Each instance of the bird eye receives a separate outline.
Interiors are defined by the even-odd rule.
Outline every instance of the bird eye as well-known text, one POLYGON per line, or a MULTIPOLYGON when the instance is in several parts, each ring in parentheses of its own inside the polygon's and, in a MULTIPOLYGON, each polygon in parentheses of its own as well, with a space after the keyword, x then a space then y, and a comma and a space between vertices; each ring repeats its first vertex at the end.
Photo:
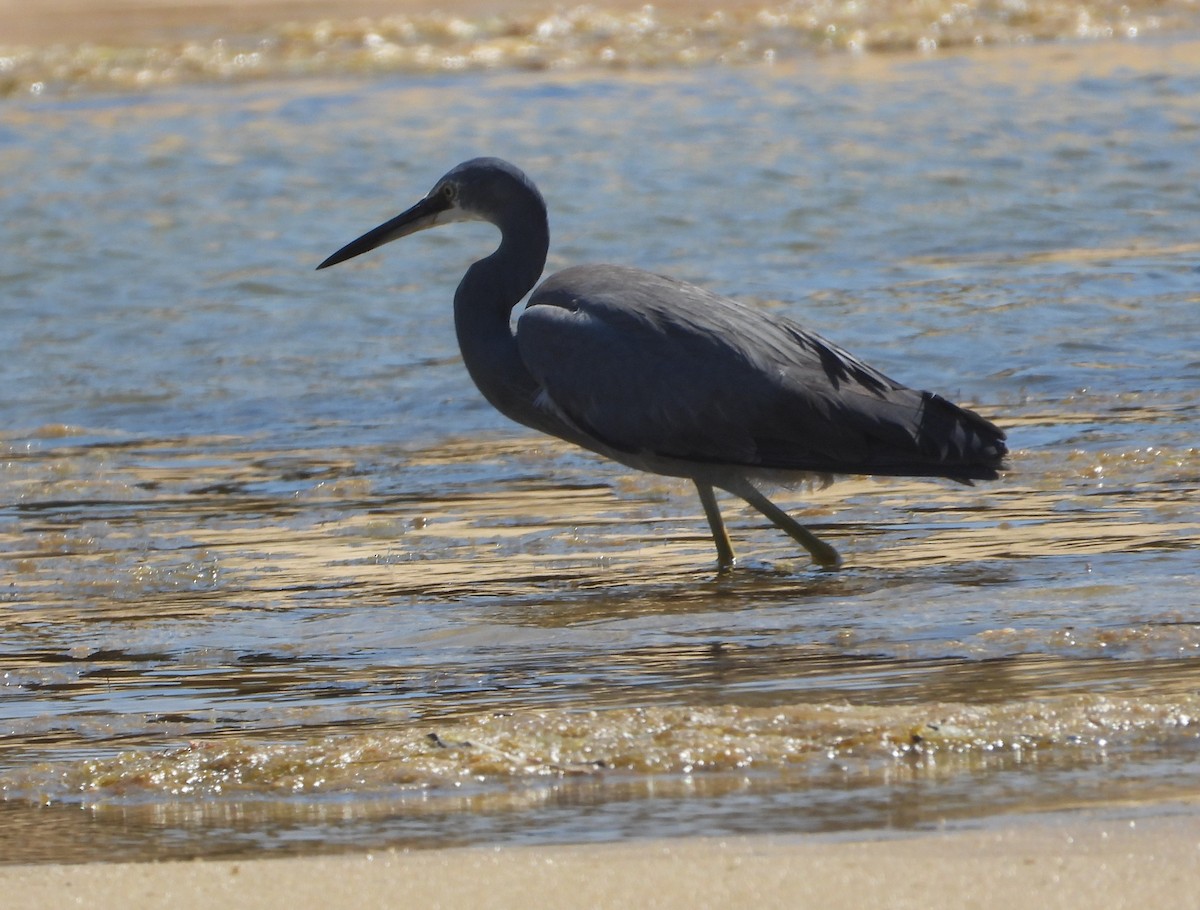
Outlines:
POLYGON ((440 191, 441 196, 448 202, 454 202, 457 194, 456 189, 453 184, 446 183, 441 186, 440 191))

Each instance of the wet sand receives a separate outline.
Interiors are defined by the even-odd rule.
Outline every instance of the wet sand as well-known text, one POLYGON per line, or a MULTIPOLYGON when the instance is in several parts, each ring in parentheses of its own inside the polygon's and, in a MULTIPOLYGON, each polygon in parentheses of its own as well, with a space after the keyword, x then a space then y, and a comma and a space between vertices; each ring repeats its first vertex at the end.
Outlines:
POLYGON ((1200 826, 1176 803, 1171 817, 1103 820, 1055 816, 1039 824, 1012 824, 983 831, 932 834, 899 839, 834 843, 752 838, 501 849, 471 848, 272 860, 0 867, 0 882, 11 910, 72 905, 93 908, 265 908, 386 907, 416 903, 424 907, 537 907, 545 909, 589 907, 724 908, 749 905, 757 908, 819 906, 832 910, 868 907, 911 908, 1020 907, 1059 908, 1187 905, 1200 885, 1200 826))

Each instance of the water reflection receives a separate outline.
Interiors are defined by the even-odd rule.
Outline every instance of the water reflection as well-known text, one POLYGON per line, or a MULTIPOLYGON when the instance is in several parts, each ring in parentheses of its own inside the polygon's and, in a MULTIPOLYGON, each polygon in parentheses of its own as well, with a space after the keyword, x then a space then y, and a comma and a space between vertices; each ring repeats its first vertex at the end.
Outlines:
POLYGON ((926 483, 858 481, 799 494, 829 532, 853 543, 851 567, 837 574, 812 570, 753 516, 735 528, 768 555, 727 577, 714 574, 703 520, 671 480, 595 485, 590 461, 564 468, 555 446, 535 457, 522 442, 389 451, 414 492, 377 494, 358 466, 385 458, 373 449, 274 453, 233 441, 143 441, 60 446, 26 450, 18 460, 27 481, 9 527, 6 716, 11 730, 3 782, 14 827, 47 810, 64 831, 97 824, 131 856, 220 855, 244 849, 310 850, 335 815, 350 844, 571 837, 582 805, 614 826, 592 836, 613 837, 648 810, 713 833, 743 831, 750 815, 779 810, 781 830, 834 830, 847 823, 845 794, 854 794, 856 824, 917 825, 970 813, 966 793, 987 792, 990 809, 1042 807, 1059 799, 1061 777, 1082 803, 1101 798, 1098 781, 1119 757, 1129 792, 1187 793, 1192 777, 1160 778, 1195 750, 1200 633, 1183 590, 1168 586, 1199 535, 1193 515, 1157 509, 1181 501, 1177 468, 1193 456, 1174 447, 1051 459, 1023 452, 1021 473, 979 492, 926 483), (911 817, 895 807, 897 780, 923 781, 926 810, 911 817), (1101 564, 1106 558, 1156 585, 1158 603, 1139 605, 1139 583, 1101 564), (1039 781, 1005 796, 1014 773, 1039 781), (1110 487, 1096 507, 1096 466, 1110 487), (483 464, 494 476, 487 490, 474 480, 483 464), (462 463, 465 484, 445 480, 462 463), (279 843, 262 836, 268 817, 279 843))

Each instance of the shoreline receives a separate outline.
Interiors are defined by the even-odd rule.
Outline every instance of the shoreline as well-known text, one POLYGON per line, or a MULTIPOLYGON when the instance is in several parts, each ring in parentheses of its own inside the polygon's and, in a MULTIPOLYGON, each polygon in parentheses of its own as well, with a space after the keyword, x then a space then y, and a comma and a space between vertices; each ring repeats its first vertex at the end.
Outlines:
POLYGON ((1182 906, 1200 887, 1200 827, 1183 803, 1152 816, 1099 817, 1086 812, 1012 820, 981 829, 830 841, 770 836, 639 841, 586 845, 466 847, 412 851, 385 850, 333 856, 109 864, 0 866, 0 885, 12 910, 61 906, 65 896, 96 910, 128 910, 169 905, 178 910, 219 906, 231 908, 389 907, 410 899, 428 907, 564 908, 595 907, 725 908, 750 904, 759 909, 818 905, 829 910, 866 907, 937 908, 1036 906, 1040 908, 1182 906))

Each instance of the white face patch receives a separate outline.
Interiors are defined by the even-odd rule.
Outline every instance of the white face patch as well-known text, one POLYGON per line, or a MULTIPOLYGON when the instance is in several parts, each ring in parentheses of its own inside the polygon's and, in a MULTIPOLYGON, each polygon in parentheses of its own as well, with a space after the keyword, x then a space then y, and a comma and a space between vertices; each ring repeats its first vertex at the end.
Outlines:
POLYGON ((424 227, 431 227, 460 222, 478 220, 478 216, 462 208, 455 202, 451 207, 435 213, 424 227))

